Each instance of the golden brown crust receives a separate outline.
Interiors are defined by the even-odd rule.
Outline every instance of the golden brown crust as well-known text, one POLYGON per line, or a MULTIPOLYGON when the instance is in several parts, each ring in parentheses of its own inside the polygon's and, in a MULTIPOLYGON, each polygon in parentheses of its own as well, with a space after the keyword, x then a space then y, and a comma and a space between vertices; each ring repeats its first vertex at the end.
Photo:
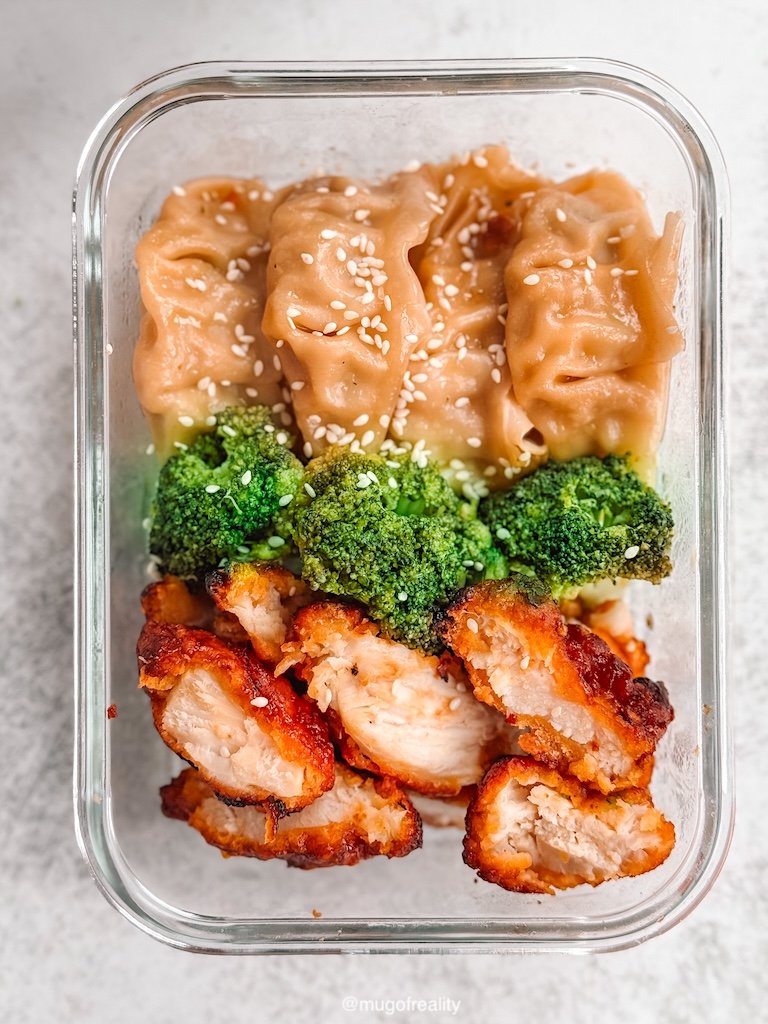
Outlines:
POLYGON ((379 627, 357 607, 326 599, 299 610, 276 672, 292 669, 296 676, 308 685, 308 695, 319 702, 339 754, 347 764, 367 772, 397 779, 402 785, 428 796, 454 796, 477 781, 495 757, 516 750, 517 732, 508 727, 501 716, 490 715, 476 703, 461 662, 449 652, 439 657, 426 655, 379 636, 379 627), (401 723, 387 745, 367 727, 380 731, 387 727, 391 715, 401 716, 401 723), (443 747, 434 758, 440 768, 431 769, 424 755, 431 739, 443 747), (355 691, 356 697, 343 707, 336 699, 342 685, 355 691), (400 693, 400 683, 416 686, 417 676, 423 688, 400 693), (352 649, 357 652, 354 664, 349 660, 352 649))
POLYGON ((647 789, 629 788, 606 797, 586 787, 573 778, 565 777, 530 758, 511 757, 498 760, 486 774, 468 808, 463 860, 485 880, 515 892, 553 894, 555 889, 566 889, 585 883, 594 886, 612 878, 635 876, 657 868, 669 855, 675 843, 675 828, 654 806, 647 789), (504 828, 504 803, 510 801, 509 787, 515 784, 529 794, 536 787, 545 787, 553 796, 564 798, 570 817, 561 837, 564 849, 573 844, 581 859, 589 858, 581 850, 588 849, 596 822, 602 843, 615 843, 617 861, 607 866, 597 858, 589 872, 566 869, 571 856, 562 849, 558 858, 563 869, 552 868, 551 838, 538 837, 536 828, 542 819, 540 813, 516 833, 504 828), (574 819, 584 830, 581 849, 573 839, 574 819), (630 817, 637 807, 642 812, 630 817), (631 828, 632 842, 626 836, 631 828))
POLYGON ((141 606, 147 621, 181 624, 190 627, 209 627, 214 611, 211 600, 204 594, 192 593, 185 582, 177 576, 168 575, 146 586, 141 595, 141 606))
POLYGON ((254 808, 223 808, 212 790, 194 769, 187 769, 160 790, 163 812, 169 817, 186 821, 199 832, 208 843, 219 848, 225 856, 250 856, 262 860, 281 859, 296 867, 307 868, 350 865, 374 856, 402 857, 421 846, 422 834, 420 818, 402 789, 391 779, 365 778, 343 765, 337 765, 335 787, 309 809, 281 818, 270 835, 263 834, 262 812, 254 808), (352 799, 338 804, 321 824, 321 801, 328 803, 337 798, 341 789, 352 799))
MULTIPOLYGON (((294 810, 305 806, 333 785, 333 752, 325 722, 312 703, 297 695, 286 680, 277 678, 246 648, 234 648, 209 632, 168 623, 147 622, 142 631, 137 646, 140 675, 139 685, 149 693, 156 728, 169 747, 191 763, 196 763, 187 744, 168 728, 165 712, 168 699, 175 686, 191 671, 204 670, 216 680, 224 696, 237 706, 244 722, 249 722, 272 741, 278 756, 288 764, 304 768, 301 794, 288 796, 266 790, 255 778, 248 784, 230 785, 198 763, 203 779, 225 798, 244 803, 275 802, 286 810, 294 810)), ((217 723, 211 718, 211 731, 215 732, 217 723)))
POLYGON ((509 722, 526 730, 519 739, 520 747, 561 772, 573 774, 606 792, 629 786, 642 786, 648 783, 654 749, 674 715, 664 685, 645 678, 634 679, 630 670, 596 634, 577 624, 569 624, 551 599, 533 603, 509 581, 488 581, 465 591, 446 613, 441 633, 446 643, 463 659, 477 697, 505 714, 509 722), (627 764, 620 772, 609 772, 601 764, 602 752, 598 741, 577 742, 555 727, 547 715, 523 712, 525 705, 518 695, 529 683, 528 671, 549 677, 556 703, 587 709, 596 733, 612 737, 627 764), (492 685, 484 661, 511 639, 524 657, 508 657, 502 669, 507 690, 504 697, 492 685))
POLYGON ((285 639, 292 620, 298 610, 317 597, 304 582, 288 570, 278 565, 245 562, 232 564, 224 569, 219 569, 209 574, 206 580, 207 590, 222 613, 240 624, 240 636, 249 639, 259 659, 271 665, 277 664, 281 657, 281 646, 285 639))

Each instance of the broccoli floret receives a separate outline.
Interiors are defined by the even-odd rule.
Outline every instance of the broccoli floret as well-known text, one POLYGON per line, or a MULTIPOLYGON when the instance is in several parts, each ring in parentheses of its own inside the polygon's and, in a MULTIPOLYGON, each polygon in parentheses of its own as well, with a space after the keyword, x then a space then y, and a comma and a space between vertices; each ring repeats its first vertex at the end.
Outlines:
POLYGON ((274 425, 269 410, 263 406, 231 407, 218 414, 215 428, 194 440, 188 448, 171 457, 161 469, 152 514, 150 549, 163 571, 187 578, 198 578, 224 560, 273 559, 288 554, 291 548, 291 514, 290 501, 301 486, 303 467, 290 450, 294 438, 274 425))
POLYGON ((642 579, 658 582, 671 571, 669 553, 673 524, 670 508, 630 467, 626 458, 612 456, 602 458, 587 456, 564 463, 549 462, 505 491, 492 494, 481 502, 478 515, 490 528, 493 538, 508 559, 510 569, 538 577, 550 587, 555 597, 567 596, 587 584, 610 578, 642 579))
POLYGON ((433 652, 441 647, 434 628, 437 616, 462 586, 483 577, 487 560, 499 560, 488 530, 475 516, 475 509, 457 497, 433 464, 331 449, 308 465, 304 495, 295 516, 295 539, 302 558, 302 575, 312 588, 361 601, 386 635, 409 646, 433 652))

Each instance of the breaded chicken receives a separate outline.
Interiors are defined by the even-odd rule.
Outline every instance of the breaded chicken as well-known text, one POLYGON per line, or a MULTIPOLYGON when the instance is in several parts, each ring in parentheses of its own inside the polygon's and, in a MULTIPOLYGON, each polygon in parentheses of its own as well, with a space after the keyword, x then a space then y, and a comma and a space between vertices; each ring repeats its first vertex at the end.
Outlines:
POLYGON ((182 579, 173 575, 166 575, 160 580, 150 583, 141 593, 141 605, 143 613, 148 621, 180 624, 191 627, 208 627, 212 621, 214 610, 211 600, 206 594, 193 594, 182 579))
POLYGON ((424 795, 411 790, 406 790, 407 795, 425 825, 438 828, 457 828, 464 829, 466 813, 470 798, 474 791, 474 787, 467 787, 454 797, 441 797, 424 795))
POLYGON ((307 694, 325 714, 344 759, 353 766, 394 778, 418 792, 436 795, 456 795, 463 787, 477 782, 495 756, 508 751, 516 732, 507 727, 502 716, 475 700, 460 662, 453 658, 428 656, 379 635, 379 628, 354 607, 326 600, 298 612, 277 673, 291 667, 308 684, 307 694))
POLYGON ((608 600, 593 608, 585 608, 579 617, 586 626, 603 639, 616 656, 622 659, 629 667, 634 677, 643 677, 650 661, 645 643, 635 636, 630 611, 624 600, 608 600))
POLYGON ((606 880, 642 874, 660 865, 674 848, 675 829, 654 806, 647 790, 633 788, 608 796, 598 794, 527 757, 511 757, 495 762, 481 783, 467 813, 467 831, 464 842, 464 861, 484 879, 516 892, 548 893, 585 883, 595 886, 606 880))
POLYGON ((372 856, 402 857, 422 846, 421 820, 404 792, 393 780, 367 778, 338 763, 333 787, 304 809, 270 823, 269 812, 256 807, 233 807, 217 799, 215 793, 195 769, 186 769, 169 784, 161 788, 162 808, 167 816, 187 821, 209 843, 219 848, 225 856, 235 855, 255 857, 262 860, 283 859, 293 866, 308 868, 355 864, 372 856))
POLYGON ((654 749, 674 715, 664 685, 644 678, 633 679, 630 670, 597 635, 577 624, 567 624, 554 602, 536 593, 525 593, 512 581, 490 581, 466 590, 447 611, 441 632, 446 643, 464 662, 477 697, 506 715, 508 721, 524 730, 519 737, 520 748, 554 768, 609 793, 616 788, 648 785, 654 749))
POLYGON ((281 566, 256 563, 235 563, 226 568, 210 573, 206 581, 208 591, 220 610, 235 617, 247 635, 259 659, 272 665, 281 659, 281 646, 296 612, 316 597, 303 581, 281 566))
POLYGON ((244 803, 271 803, 279 812, 301 809, 333 786, 333 750, 326 725, 313 703, 295 694, 287 681, 275 678, 246 647, 234 648, 209 632, 175 624, 147 622, 140 635, 137 648, 141 686, 149 693, 156 728, 171 749, 201 770, 200 774, 223 798, 244 803))

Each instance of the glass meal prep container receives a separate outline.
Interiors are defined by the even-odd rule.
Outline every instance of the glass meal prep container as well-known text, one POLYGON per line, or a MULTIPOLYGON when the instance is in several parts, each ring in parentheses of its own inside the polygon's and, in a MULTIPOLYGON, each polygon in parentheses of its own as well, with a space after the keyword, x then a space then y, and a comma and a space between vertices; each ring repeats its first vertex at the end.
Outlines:
POLYGON ((220 953, 407 951, 607 950, 627 947, 668 929, 694 908, 711 886, 727 852, 733 813, 726 703, 725 484, 721 320, 723 222, 727 197, 723 163, 709 130, 687 101, 653 76, 616 62, 577 59, 405 64, 200 64, 172 70, 143 83, 111 109, 96 128, 81 159, 74 199, 76 415, 76 822, 80 846, 100 889, 115 907, 142 930, 179 948, 220 953), (676 826, 677 845, 664 865, 643 876, 543 896, 515 894, 483 882, 462 863, 459 830, 425 828, 424 848, 401 860, 373 859, 350 868, 303 871, 248 858, 223 858, 193 831, 161 815, 158 790, 181 766, 153 730, 148 699, 137 688, 135 644, 143 620, 138 598, 147 580, 145 518, 158 467, 146 451, 151 438, 132 386, 131 359, 141 313, 133 249, 175 183, 204 175, 260 176, 274 187, 323 169, 369 177, 387 174, 413 160, 433 161, 489 143, 505 143, 516 161, 558 179, 595 167, 616 169, 642 190, 657 231, 667 210, 681 211, 685 225, 677 306, 686 348, 673 362, 667 426, 659 454, 658 489, 672 504, 676 522, 672 576, 659 587, 636 583, 629 589, 636 626, 653 656, 649 675, 666 681, 676 716, 658 750, 652 790, 655 803, 676 826), (114 703, 120 714, 110 721, 106 710, 114 703))

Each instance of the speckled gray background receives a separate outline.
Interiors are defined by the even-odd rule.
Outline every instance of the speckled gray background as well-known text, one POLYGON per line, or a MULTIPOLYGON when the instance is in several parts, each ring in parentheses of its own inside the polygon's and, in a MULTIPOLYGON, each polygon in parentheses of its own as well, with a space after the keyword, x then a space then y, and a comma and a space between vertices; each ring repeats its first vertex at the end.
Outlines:
MULTIPOLYGON (((294 1021, 388 1020, 388 1013, 345 1013, 342 996, 376 999, 449 997, 462 1003, 456 1019, 467 1021, 610 1022, 767 1021, 768 1011, 761 974, 768 959, 766 748, 764 625, 768 472, 768 289, 768 115, 768 9, 762 1, 654 0, 641 4, 552 0, 547 4, 434 2, 215 2, 5 0, 0 31, 0 184, 2 256, 2 487, 0 505, 4 584, 0 592, 0 621, 4 630, 2 729, 4 795, 0 803, 0 1022, 11 1024, 62 1022, 294 1021), (728 338, 732 365, 731 390, 733 709, 737 761, 738 823, 730 860, 711 894, 687 921, 641 948, 599 957, 347 957, 242 959, 198 957, 166 949, 125 923, 99 896, 75 847, 71 810, 71 413, 69 239, 70 189, 78 153, 93 123, 114 100, 140 79, 167 66, 216 57, 260 59, 542 56, 571 54, 609 56, 645 66, 676 85, 698 105, 721 139, 733 186, 733 220, 728 338)), ((435 1013, 409 1019, 452 1019, 435 1013)))

